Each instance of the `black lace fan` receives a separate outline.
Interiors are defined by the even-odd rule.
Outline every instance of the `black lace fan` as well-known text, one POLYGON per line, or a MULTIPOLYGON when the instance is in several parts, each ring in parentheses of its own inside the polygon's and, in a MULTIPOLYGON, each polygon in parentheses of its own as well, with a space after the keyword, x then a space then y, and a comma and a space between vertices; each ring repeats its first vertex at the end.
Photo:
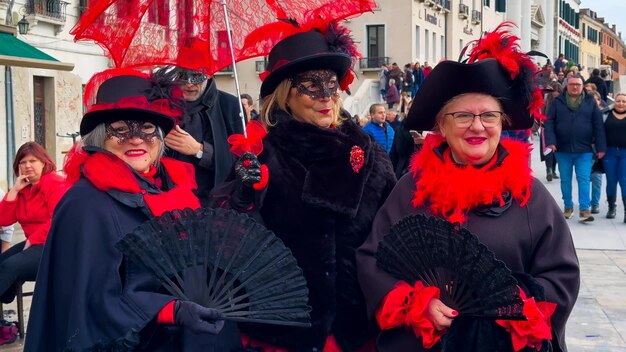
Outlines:
POLYGON ((420 215, 409 215, 390 228, 390 232, 379 244, 376 256, 378 266, 395 277, 412 284, 419 280, 428 286, 435 286, 440 289, 442 302, 459 312, 459 316, 468 316, 503 319, 525 319, 522 312, 523 306, 516 280, 504 263, 495 258, 493 253, 468 231, 442 219, 420 215))
POLYGON ((308 327, 310 322, 307 285, 302 272, 291 252, 273 233, 247 216, 231 210, 203 208, 195 210, 187 209, 168 212, 143 224, 121 239, 116 245, 124 254, 146 266, 162 283, 169 292, 180 299, 193 301, 206 307, 218 309, 223 313, 226 319, 239 322, 249 322, 308 327))

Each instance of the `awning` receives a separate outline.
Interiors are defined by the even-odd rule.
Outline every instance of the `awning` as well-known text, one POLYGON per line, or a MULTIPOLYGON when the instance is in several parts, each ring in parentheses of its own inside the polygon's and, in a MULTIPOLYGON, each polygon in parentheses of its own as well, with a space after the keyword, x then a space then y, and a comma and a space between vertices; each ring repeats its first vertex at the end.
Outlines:
POLYGON ((30 45, 8 33, 4 33, 0 32, 0 65, 25 67, 32 68, 39 68, 66 71, 70 71, 74 69, 74 64, 61 62, 49 55, 30 45))

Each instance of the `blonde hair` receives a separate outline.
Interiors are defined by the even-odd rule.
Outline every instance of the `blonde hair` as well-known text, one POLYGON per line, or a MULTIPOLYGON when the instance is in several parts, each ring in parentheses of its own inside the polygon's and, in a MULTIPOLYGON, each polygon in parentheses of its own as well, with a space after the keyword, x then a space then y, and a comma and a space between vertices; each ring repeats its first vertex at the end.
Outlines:
MULTIPOLYGON (((260 110, 261 117, 261 121, 267 128, 275 126, 277 122, 273 116, 273 112, 278 109, 288 112, 294 119, 299 120, 299 117, 293 115, 287 105, 287 102, 291 88, 291 79, 285 79, 280 83, 272 93, 263 98, 260 110)), ((342 100, 339 96, 330 98, 335 102, 332 109, 333 117, 333 126, 339 126, 346 120, 341 116, 342 106, 342 100)))

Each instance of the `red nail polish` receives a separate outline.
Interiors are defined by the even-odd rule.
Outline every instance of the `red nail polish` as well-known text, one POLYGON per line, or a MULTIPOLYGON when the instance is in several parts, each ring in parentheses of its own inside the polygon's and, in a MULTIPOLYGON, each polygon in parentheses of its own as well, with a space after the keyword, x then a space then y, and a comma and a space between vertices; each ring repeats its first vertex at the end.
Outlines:
POLYGON ((454 310, 451 314, 456 317, 456 315, 457 317, 459 313, 457 312, 459 311, 454 310))

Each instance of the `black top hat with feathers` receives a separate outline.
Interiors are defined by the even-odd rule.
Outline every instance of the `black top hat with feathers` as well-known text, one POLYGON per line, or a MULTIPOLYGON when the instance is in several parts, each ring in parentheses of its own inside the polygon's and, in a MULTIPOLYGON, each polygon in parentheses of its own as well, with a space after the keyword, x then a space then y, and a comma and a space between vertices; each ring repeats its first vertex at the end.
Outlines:
POLYGON ((260 76, 263 81, 261 88, 261 98, 271 94, 282 81, 304 71, 315 70, 331 70, 336 72, 342 90, 349 92, 348 85, 352 82, 354 75, 351 70, 355 59, 359 54, 347 28, 340 26, 335 22, 315 24, 309 29, 301 28, 292 20, 286 22, 293 26, 292 31, 297 32, 279 41, 269 53, 267 69, 260 76))
POLYGON ((81 137, 90 132, 101 123, 110 123, 121 120, 138 120, 151 122, 158 126, 167 134, 174 126, 177 118, 182 115, 182 111, 171 103, 171 98, 161 86, 147 74, 132 69, 110 69, 94 75, 86 85, 84 101, 87 111, 80 122, 80 131, 81 137))

